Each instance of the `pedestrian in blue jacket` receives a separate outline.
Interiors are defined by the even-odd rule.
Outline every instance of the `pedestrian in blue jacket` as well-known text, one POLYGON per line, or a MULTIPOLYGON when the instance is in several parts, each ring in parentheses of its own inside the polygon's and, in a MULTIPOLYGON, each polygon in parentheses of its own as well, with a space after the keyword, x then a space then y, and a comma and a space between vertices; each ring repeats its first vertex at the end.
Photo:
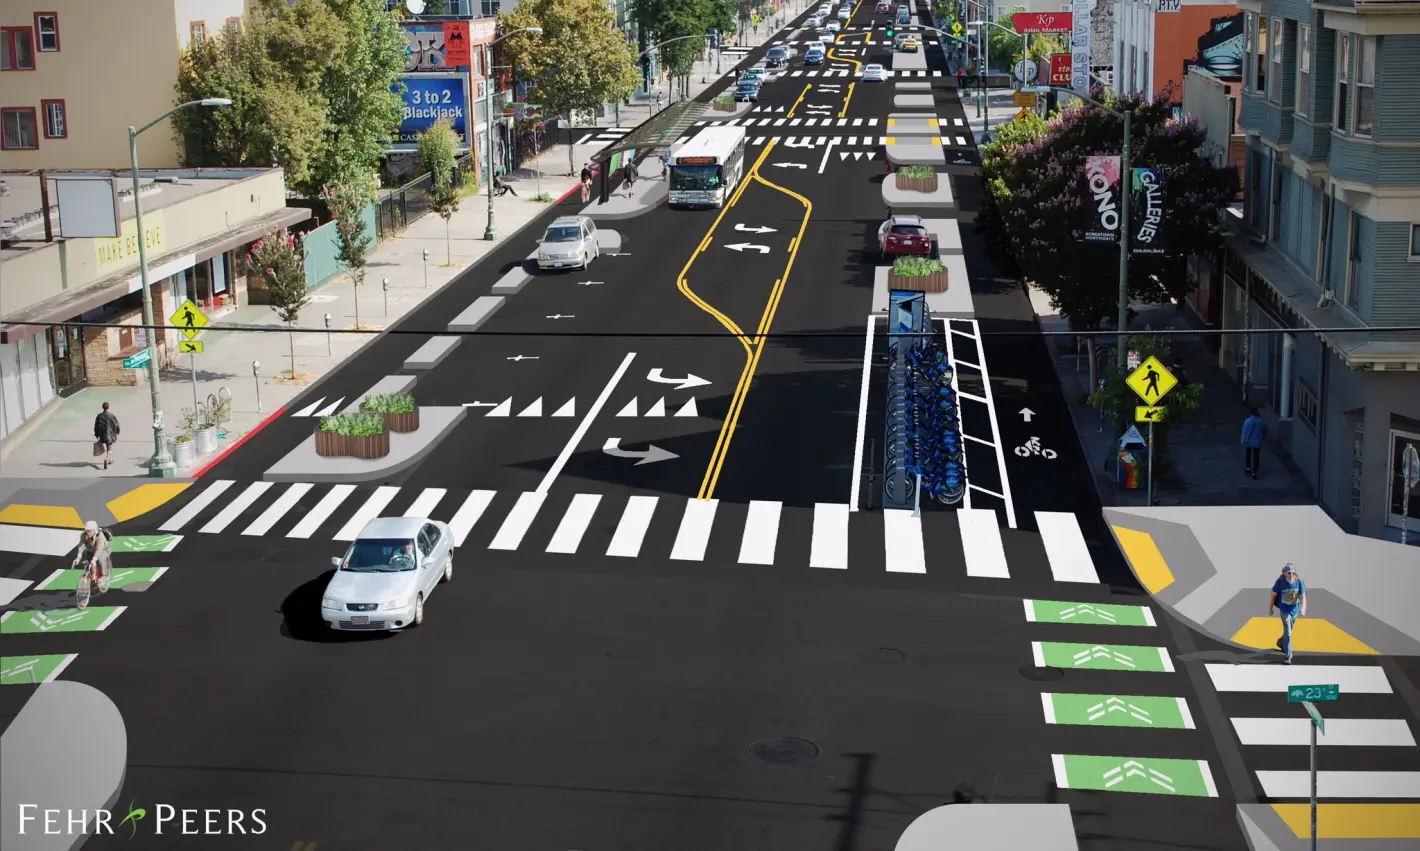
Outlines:
POLYGON ((1253 407, 1248 418, 1244 422, 1241 430, 1240 443, 1244 447, 1245 459, 1245 473, 1255 479, 1258 475, 1260 462, 1260 450, 1262 446, 1265 432, 1265 424, 1257 408, 1253 407))

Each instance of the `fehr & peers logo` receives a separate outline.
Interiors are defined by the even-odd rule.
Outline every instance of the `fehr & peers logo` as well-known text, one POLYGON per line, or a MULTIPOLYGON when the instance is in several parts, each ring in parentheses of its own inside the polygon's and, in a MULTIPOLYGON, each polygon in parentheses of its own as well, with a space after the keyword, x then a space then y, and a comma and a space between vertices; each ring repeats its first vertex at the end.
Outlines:
POLYGON ((150 832, 155 835, 212 836, 257 836, 267 832, 266 809, 200 809, 182 808, 167 804, 156 804, 152 811, 131 801, 126 811, 106 809, 68 809, 46 808, 33 804, 19 804, 19 835, 118 835, 133 839, 141 833, 150 832))

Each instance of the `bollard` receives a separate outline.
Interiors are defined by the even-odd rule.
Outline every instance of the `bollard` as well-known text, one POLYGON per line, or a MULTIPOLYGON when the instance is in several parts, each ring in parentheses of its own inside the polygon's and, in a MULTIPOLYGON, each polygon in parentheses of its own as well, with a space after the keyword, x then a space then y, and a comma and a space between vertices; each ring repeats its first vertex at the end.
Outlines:
POLYGON ((327 341, 328 357, 333 355, 331 329, 332 317, 328 312, 324 314, 324 322, 327 333, 327 341))
POLYGON ((389 280, 387 277, 382 280, 382 286, 384 301, 384 316, 388 318, 388 302, 389 280))
MULTIPOLYGON (((261 414, 262 408, 261 409, 259 374, 260 364, 258 360, 252 360, 252 370, 254 379, 254 383, 256 391, 256 400, 257 412, 261 414)), ((293 374, 292 376, 293 382, 295 377, 293 364, 293 374)))
POLYGON ((920 508, 922 484, 922 474, 919 472, 916 477, 916 488, 914 496, 913 518, 920 517, 920 508))
POLYGON ((428 268, 429 250, 426 248, 422 251, 423 263, 424 287, 428 290, 428 268))

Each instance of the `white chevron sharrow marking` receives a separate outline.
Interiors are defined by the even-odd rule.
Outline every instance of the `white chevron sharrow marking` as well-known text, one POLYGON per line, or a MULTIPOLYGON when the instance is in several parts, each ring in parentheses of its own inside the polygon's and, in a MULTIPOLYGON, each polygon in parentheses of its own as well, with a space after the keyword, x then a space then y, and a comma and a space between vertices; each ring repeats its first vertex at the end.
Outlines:
POLYGON ((913 516, 911 510, 897 509, 884 509, 883 514, 883 530, 887 572, 926 574, 926 570, 921 518, 913 516))
POLYGON ((554 418, 567 418, 575 416, 575 396, 550 415, 554 418))
POLYGON ((312 489, 313 483, 294 483, 285 491, 250 525, 241 534, 255 536, 265 536, 277 522, 293 508, 306 493, 312 489))
POLYGON ((496 495, 496 491, 488 490, 473 490, 448 522, 455 539, 456 546, 462 546, 468 534, 496 495))
POLYGON ((629 498, 606 553, 609 556, 634 558, 639 554, 641 546, 655 510, 658 497, 637 495, 629 498))
POLYGON ((507 417, 511 415, 511 410, 512 398, 509 397, 485 414, 486 417, 507 417))
POLYGON ((519 497, 515 505, 510 511, 489 545, 488 549, 510 551, 518 548, 546 498, 546 493, 524 492, 519 497))
POLYGON ((332 415, 338 410, 340 405, 344 400, 344 396, 329 405, 316 412, 313 416, 318 417, 322 417, 332 415))
POLYGON ((649 408, 643 416, 646 417, 666 417, 665 397, 661 397, 649 408))
POLYGON ((817 503, 814 508, 810 558, 810 566, 818 568, 847 569, 849 510, 849 506, 845 504, 835 504, 817 503))
POLYGON ((259 481, 251 484, 239 495, 229 503, 215 516, 204 525, 199 531, 203 533, 219 533, 223 531, 257 500, 267 490, 272 486, 271 482, 259 481))
POLYGON ((670 556, 670 560, 703 561, 719 500, 688 499, 670 556))
POLYGON ((999 519, 995 511, 990 509, 960 509, 956 512, 963 547, 967 576, 1009 578, 1010 574, 1000 535, 999 519))
POLYGON ((425 488, 407 510, 402 515, 407 518, 414 518, 427 519, 433 516, 434 510, 446 495, 446 489, 440 488, 425 488))
POLYGON ((294 413, 290 416, 297 417, 310 417, 319 406, 325 401, 325 397, 321 397, 314 402, 294 413))
POLYGON ((568 508, 562 518, 546 549, 548 553, 575 554, 582 538, 602 498, 599 494, 580 494, 575 494, 568 508))
POLYGON ((401 488, 394 486, 380 486, 354 514, 334 537, 334 540, 353 541, 368 522, 376 518, 398 493, 401 488))
POLYGON ((159 531, 170 532, 175 532, 180 530, 213 502, 225 491, 235 483, 231 480, 218 480, 191 501, 159 527, 159 531))
POLYGON ((776 501, 750 501, 737 562, 745 564, 773 565, 782 504, 776 501))
POLYGON ((618 417, 637 417, 637 400, 634 396, 616 415, 618 417))
POLYGON ((534 402, 517 415, 519 417, 542 417, 542 397, 538 397, 534 402))
POLYGON ((346 484, 336 484, 298 524, 286 534, 287 538, 309 539, 314 533, 356 489, 354 485, 346 484))
POLYGON ((675 412, 674 417, 697 417, 699 416, 695 397, 691 397, 691 399, 675 412))
POLYGON ((1035 515, 1039 532, 1045 547, 1053 578, 1057 581, 1095 583, 1100 582, 1075 514, 1067 512, 1050 512, 1036 511, 1035 515))

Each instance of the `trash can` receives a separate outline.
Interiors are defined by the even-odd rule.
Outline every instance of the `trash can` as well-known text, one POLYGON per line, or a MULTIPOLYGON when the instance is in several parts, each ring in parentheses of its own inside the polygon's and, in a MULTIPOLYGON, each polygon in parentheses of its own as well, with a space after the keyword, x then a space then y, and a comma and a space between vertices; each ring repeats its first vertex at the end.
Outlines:
POLYGON ((1116 476, 1116 484, 1120 487, 1126 489, 1139 489, 1143 476, 1143 459, 1133 450, 1120 450, 1117 455, 1116 476))

